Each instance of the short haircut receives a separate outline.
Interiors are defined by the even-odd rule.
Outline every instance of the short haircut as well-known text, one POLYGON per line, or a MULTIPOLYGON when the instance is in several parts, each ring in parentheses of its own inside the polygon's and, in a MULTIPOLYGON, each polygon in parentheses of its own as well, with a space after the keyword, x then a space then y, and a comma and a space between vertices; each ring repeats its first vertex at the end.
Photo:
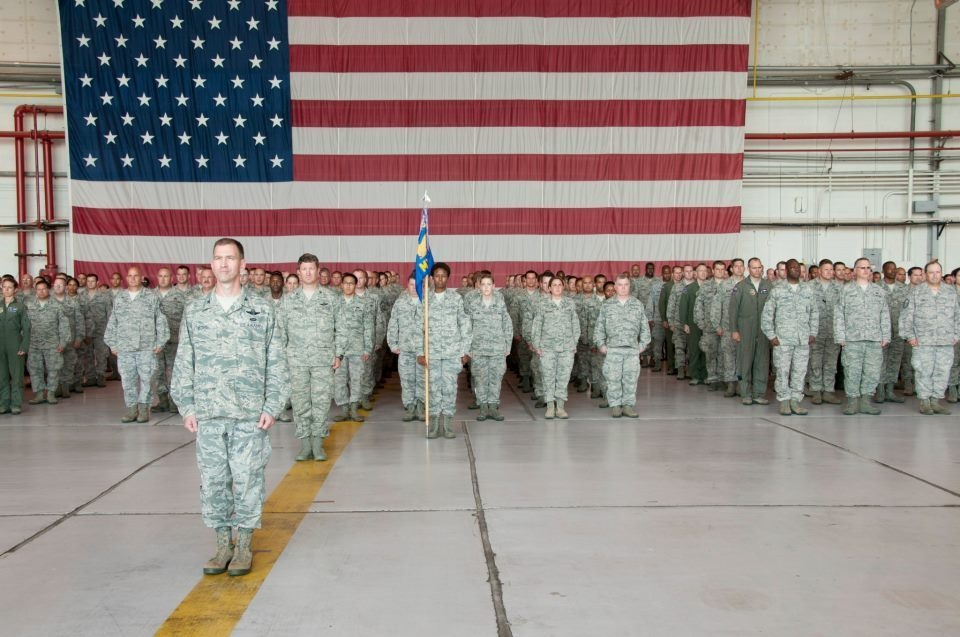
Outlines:
POLYGON ((825 265, 833 265, 832 261, 829 259, 824 258, 819 261, 818 266, 821 267, 825 265))
POLYGON ((309 253, 305 253, 299 257, 298 262, 298 266, 305 263, 312 263, 319 266, 319 261, 317 257, 313 254, 309 253))
POLYGON ((629 275, 625 272, 617 275, 616 280, 617 281, 619 281, 624 280, 629 281, 630 279, 629 275))
POLYGON ((444 262, 436 262, 431 270, 431 276, 435 274, 439 270, 443 270, 447 275, 449 277, 451 270, 449 266, 444 262))
MULTIPOLYGON (((941 268, 941 272, 943 272, 943 269, 941 264, 936 260, 933 260, 924 265, 924 272, 928 272, 930 267, 933 265, 937 265, 941 268)), ((956 275, 956 270, 955 270, 950 274, 956 275)))
POLYGON ((890 265, 894 265, 892 266, 896 267, 896 263, 893 261, 887 261, 883 263, 881 267, 885 269, 888 264, 890 265))
POLYGON ((352 273, 348 272, 342 275, 341 283, 352 283, 356 284, 357 280, 356 276, 352 273))
POLYGON ((755 260, 758 264, 762 265, 762 261, 757 257, 753 257, 748 260, 748 268, 755 260))
POLYGON ((713 267, 716 268, 716 266, 720 266, 724 268, 728 267, 727 266, 724 262, 720 260, 717 260, 713 262, 713 267))
POLYGON ((526 272, 524 275, 525 278, 527 275, 533 274, 535 277, 539 277, 538 273, 532 269, 527 271, 526 272))
POLYGON ((34 282, 34 286, 35 288, 40 285, 44 285, 48 288, 50 287, 49 282, 44 278, 40 276, 39 276, 35 278, 34 282))
POLYGON ((835 261, 834 264, 835 267, 839 266, 846 267, 846 265, 844 262, 840 261, 835 261))
POLYGON ((910 268, 907 272, 908 276, 912 276, 915 271, 923 272, 923 271, 919 266, 915 266, 910 268))
POLYGON ((213 247, 214 251, 218 247, 226 245, 231 245, 235 246, 239 253, 240 258, 244 260, 245 256, 244 249, 242 245, 238 240, 227 237, 219 239, 215 242, 213 247))
POLYGON ((854 263, 854 268, 858 267, 858 264, 863 261, 866 261, 869 265, 870 261, 869 258, 865 257, 859 257, 854 263))
POLYGON ((735 258, 731 260, 730 265, 731 266, 732 266, 738 262, 741 264, 745 264, 742 258, 735 258))
POLYGON ((180 265, 176 267, 176 271, 178 272, 181 270, 186 270, 189 275, 190 269, 188 266, 184 265, 180 265))

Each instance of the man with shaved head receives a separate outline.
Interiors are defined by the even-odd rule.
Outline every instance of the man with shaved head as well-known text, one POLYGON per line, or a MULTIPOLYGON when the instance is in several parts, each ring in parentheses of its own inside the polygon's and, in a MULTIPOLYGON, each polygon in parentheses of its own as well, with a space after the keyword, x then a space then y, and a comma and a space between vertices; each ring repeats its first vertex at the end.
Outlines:
POLYGON ((123 423, 148 421, 150 413, 151 385, 158 366, 157 355, 170 338, 169 324, 161 310, 157 294, 142 288, 142 272, 134 265, 126 273, 127 288, 116 295, 103 340, 117 358, 123 389, 125 403, 127 410, 121 419, 123 423))

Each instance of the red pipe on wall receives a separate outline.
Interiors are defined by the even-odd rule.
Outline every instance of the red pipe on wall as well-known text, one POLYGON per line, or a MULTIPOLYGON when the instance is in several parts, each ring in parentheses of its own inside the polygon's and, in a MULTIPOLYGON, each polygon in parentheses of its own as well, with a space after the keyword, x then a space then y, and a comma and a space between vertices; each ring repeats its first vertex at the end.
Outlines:
POLYGON ((817 140, 846 139, 890 139, 947 138, 960 136, 960 131, 954 130, 947 130, 943 131, 888 132, 812 133, 748 133, 744 135, 747 141, 758 140, 817 140))
MULTIPOLYGON (((53 142, 49 139, 42 139, 43 148, 44 196, 45 221, 53 221, 55 217, 54 196, 54 183, 52 149, 53 142)), ((50 277, 55 276, 58 268, 56 254, 56 234, 52 231, 46 231, 46 238, 47 259, 46 270, 50 277)))
MULTIPOLYGON (((14 131, 10 133, 0 133, 0 137, 14 137, 17 205, 17 224, 27 223, 26 201, 25 139, 30 138, 35 140, 47 138, 51 140, 64 138, 63 132, 38 131, 35 124, 33 131, 26 131, 24 125, 24 117, 28 114, 63 114, 63 106, 31 105, 19 105, 14 111, 14 131)), ((18 266, 18 275, 27 271, 27 233, 19 230, 17 240, 18 266)), ((44 178, 50 182, 52 192, 52 165, 49 171, 45 170, 44 178)), ((52 235, 48 235, 48 251, 50 242, 52 235)), ((50 257, 49 261, 55 263, 55 259, 50 257)), ((34 168, 39 172, 39 165, 34 168)), ((52 205, 48 210, 52 211, 52 205)))

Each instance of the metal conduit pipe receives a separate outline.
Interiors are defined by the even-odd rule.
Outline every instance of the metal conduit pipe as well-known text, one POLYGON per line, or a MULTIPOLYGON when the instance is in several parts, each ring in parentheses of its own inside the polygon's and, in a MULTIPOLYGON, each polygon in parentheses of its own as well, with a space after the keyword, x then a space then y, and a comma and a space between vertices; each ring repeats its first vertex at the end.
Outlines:
MULTIPOLYGON (((14 135, 17 206, 17 223, 19 227, 27 227, 26 202, 25 140, 32 137, 37 145, 38 128, 36 118, 40 114, 63 115, 63 106, 39 105, 18 105, 14 111, 14 133, 27 133, 26 135, 14 135), (27 132, 24 123, 26 114, 34 114, 34 131, 27 132)), ((27 233, 19 230, 17 240, 18 274, 27 271, 27 233)), ((39 161, 37 161, 34 172, 37 180, 37 194, 39 198, 39 161)), ((38 198, 38 224, 42 223, 39 217, 39 200, 38 198)), ((61 140, 64 133, 60 133, 61 140)), ((46 173, 44 179, 48 179, 46 173)), ((49 179, 53 180, 52 174, 49 179)))
MULTIPOLYGON (((52 140, 46 139, 42 140, 43 147, 43 173, 45 220, 50 222, 55 220, 53 177, 52 140)), ((52 232, 46 232, 46 251, 47 255, 46 270, 50 276, 56 275, 57 267, 56 235, 52 232)))

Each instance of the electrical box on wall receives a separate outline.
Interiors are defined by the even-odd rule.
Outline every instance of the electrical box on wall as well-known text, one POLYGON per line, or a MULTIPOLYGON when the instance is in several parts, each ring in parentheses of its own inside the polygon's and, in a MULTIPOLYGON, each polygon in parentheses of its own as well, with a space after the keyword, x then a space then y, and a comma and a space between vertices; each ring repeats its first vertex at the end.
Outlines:
POLYGON ((912 210, 913 214, 935 214, 939 212, 939 199, 935 198, 936 199, 914 201, 912 210))
POLYGON ((882 248, 864 248, 862 256, 870 260, 870 262, 873 267, 874 271, 879 271, 882 263, 882 248))

